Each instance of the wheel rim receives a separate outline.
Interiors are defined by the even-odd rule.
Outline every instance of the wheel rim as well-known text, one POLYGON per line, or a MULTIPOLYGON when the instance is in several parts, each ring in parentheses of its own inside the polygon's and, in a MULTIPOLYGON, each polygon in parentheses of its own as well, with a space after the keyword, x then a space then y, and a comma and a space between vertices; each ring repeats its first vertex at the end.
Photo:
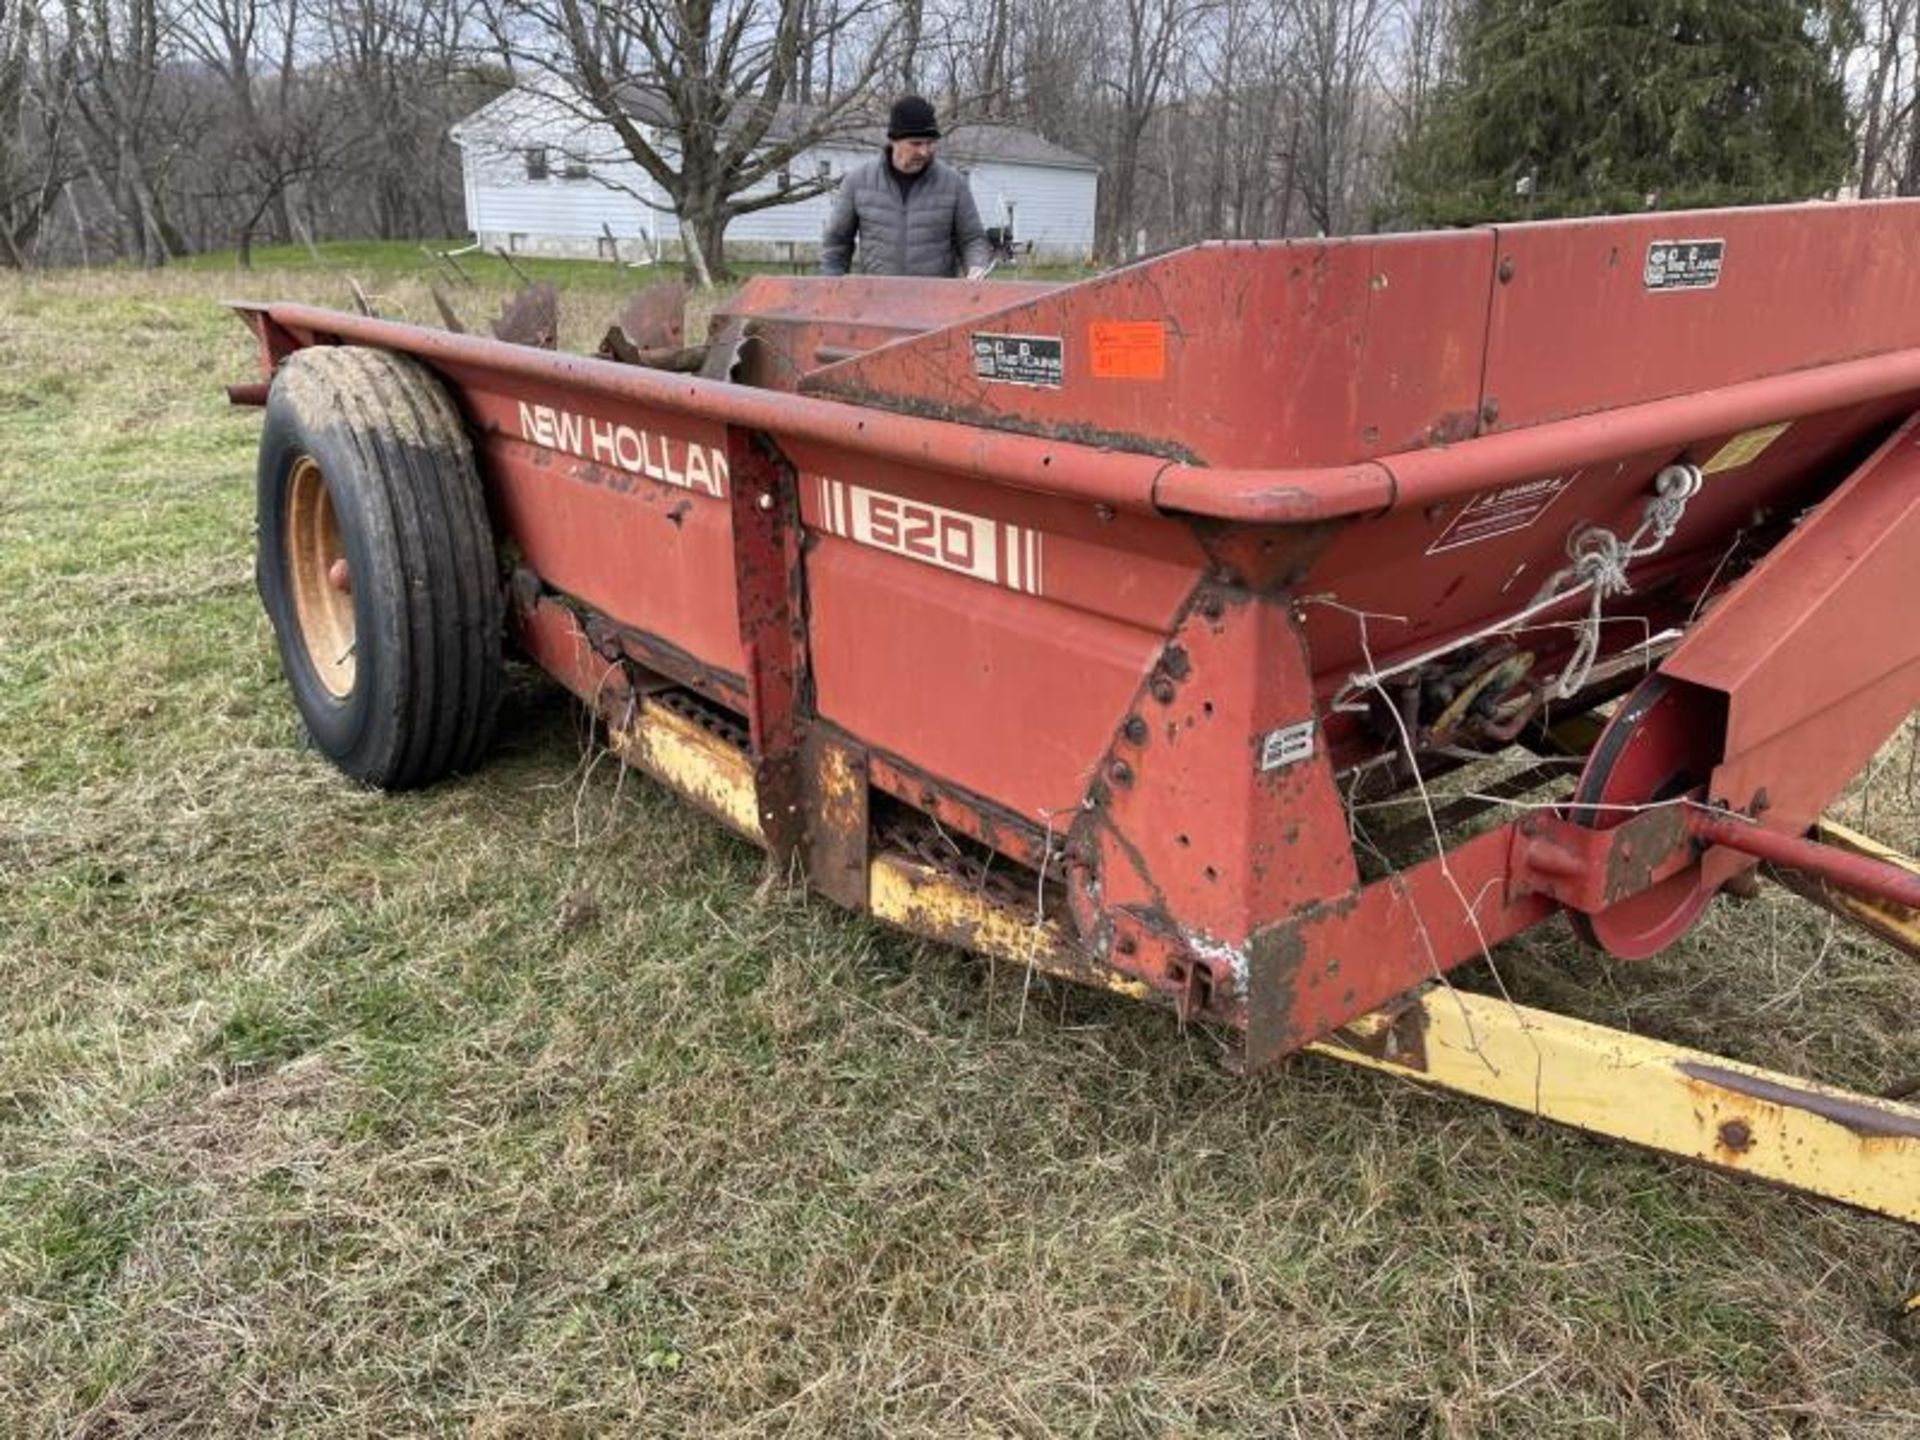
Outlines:
POLYGON ((336 699, 345 699, 353 691, 357 670, 351 577, 332 501, 321 468, 310 456, 297 457, 290 476, 286 529, 286 556, 298 638, 311 668, 323 688, 336 699))

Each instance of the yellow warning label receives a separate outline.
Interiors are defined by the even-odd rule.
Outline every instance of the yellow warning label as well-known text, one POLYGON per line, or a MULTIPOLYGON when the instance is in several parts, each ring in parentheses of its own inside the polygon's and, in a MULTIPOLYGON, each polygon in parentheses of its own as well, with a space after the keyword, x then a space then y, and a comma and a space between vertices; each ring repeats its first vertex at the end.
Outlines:
POLYGON ((1754 461, 1776 440, 1790 428, 1791 421, 1745 431, 1729 439, 1701 468, 1703 474, 1709 475, 1742 467, 1754 461))

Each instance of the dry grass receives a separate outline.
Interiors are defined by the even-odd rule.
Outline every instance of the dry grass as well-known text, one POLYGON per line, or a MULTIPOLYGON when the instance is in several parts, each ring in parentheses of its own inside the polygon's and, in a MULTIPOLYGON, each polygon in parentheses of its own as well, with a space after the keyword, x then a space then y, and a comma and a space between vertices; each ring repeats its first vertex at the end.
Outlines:
MULTIPOLYGON (((210 297, 244 288, 229 275, 0 279, 0 1231, 0 1433, 91 1437, 178 1434, 787 1434, 1908 1436, 1920 1432, 1920 1357, 1887 1314, 1920 1280, 1912 1232, 1315 1061, 1245 1084, 1214 1070, 1208 1040, 1116 1000, 1061 989, 1022 1011, 1019 981, 760 884, 758 858, 641 781, 595 764, 568 703, 527 676, 511 695, 497 762, 473 780, 392 801, 351 790, 299 746, 250 580, 252 413, 227 411, 218 386, 248 374, 249 345, 210 297)), ((1501 952, 1508 982, 1534 1001, 1870 1088, 1920 1068, 1920 970, 1773 896, 1721 911, 1673 956, 1644 969, 1602 965, 1551 930, 1501 952)), ((1909 737, 1855 800, 1891 840, 1920 843, 1909 737)), ((341 301, 337 276, 257 275, 250 292, 341 301)), ((581 342, 612 308, 605 289, 569 308, 569 343, 581 342)), ((397 266, 374 287, 424 317, 426 292, 397 266)))

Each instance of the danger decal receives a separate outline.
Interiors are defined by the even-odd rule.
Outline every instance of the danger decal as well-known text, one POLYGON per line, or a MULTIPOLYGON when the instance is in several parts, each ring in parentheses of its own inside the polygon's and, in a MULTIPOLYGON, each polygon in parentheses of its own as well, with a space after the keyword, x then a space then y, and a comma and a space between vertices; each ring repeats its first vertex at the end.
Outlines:
POLYGON ((1526 528, 1534 523, 1577 478, 1577 474, 1521 482, 1478 494, 1459 513, 1425 553, 1430 554, 1491 540, 1526 528))
POLYGON ((873 490, 823 476, 813 476, 814 496, 820 508, 820 528, 836 536, 1024 593, 1043 594, 1045 550, 1041 531, 873 490))
POLYGON ((522 404, 518 405, 520 436, 527 441, 608 467, 717 498, 726 497, 730 471, 723 450, 635 426, 542 405, 522 404))

